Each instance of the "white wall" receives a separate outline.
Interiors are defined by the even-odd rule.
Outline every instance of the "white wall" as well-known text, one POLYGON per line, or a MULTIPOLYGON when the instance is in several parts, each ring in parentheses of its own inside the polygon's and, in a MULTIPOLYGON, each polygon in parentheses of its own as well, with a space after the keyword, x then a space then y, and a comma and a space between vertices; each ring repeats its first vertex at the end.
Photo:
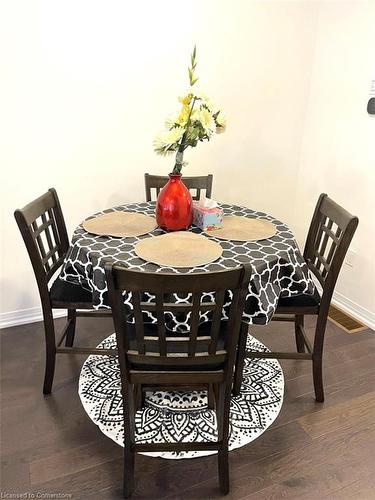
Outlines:
POLYGON ((360 222, 351 247, 355 254, 352 267, 344 264, 336 289, 336 299, 345 309, 352 310, 375 328, 375 265, 374 261, 375 243, 375 116, 369 116, 366 110, 371 79, 375 79, 375 1, 346 3, 328 2, 321 5, 318 12, 316 39, 312 73, 297 186, 296 208, 293 223, 297 237, 302 241, 316 199, 321 192, 327 193, 359 218, 360 222))
MULTIPOLYGON (((361 152, 359 168, 355 154, 357 145, 369 146, 371 120, 364 111, 371 49, 362 39, 368 30, 369 2, 329 4, 317 2, 262 2, 218 0, 192 1, 188 6, 165 0, 154 2, 15 1, 1 4, 0 11, 1 80, 0 159, 4 174, 1 185, 2 231, 1 311, 3 322, 15 317, 13 312, 22 310, 24 318, 37 315, 39 302, 32 272, 12 215, 14 208, 21 206, 52 186, 58 190, 70 233, 85 216, 114 204, 143 199, 143 175, 144 171, 168 173, 173 160, 157 157, 152 151, 152 141, 166 115, 178 105, 176 99, 187 86, 186 68, 192 46, 197 43, 200 82, 205 91, 225 109, 228 119, 228 132, 186 154, 190 164, 185 173, 214 172, 214 194, 218 199, 240 203, 269 212, 289 223, 302 241, 318 190, 326 190, 361 216, 363 227, 366 212, 365 189, 359 186, 356 198, 332 188, 338 181, 323 175, 335 163, 339 171, 349 173, 345 182, 350 187, 357 176, 354 169, 361 168, 367 180, 370 173, 370 152, 361 152), (351 101, 347 115, 337 105, 331 112, 324 102, 326 86, 333 87, 332 79, 342 79, 343 63, 332 76, 331 66, 324 58, 325 44, 335 53, 350 46, 352 57, 347 61, 351 84, 346 83, 342 94, 351 101), (322 118, 328 130, 336 123, 337 110, 354 131, 361 127, 366 134, 348 144, 349 128, 344 125, 328 160, 320 146, 322 140, 319 125, 322 118), (306 176, 313 153, 320 156, 318 184, 312 175, 306 176), (338 36, 343 25, 351 34, 351 42, 344 36, 330 40, 327 26, 331 19, 338 36), (353 53, 358 44, 365 52, 360 63, 353 53), (357 20, 353 25, 349 19, 354 12, 357 20), (350 147, 347 154, 340 149, 340 140, 344 149, 350 147)), ((348 289, 344 280, 342 289, 346 296, 360 305, 363 298, 363 285, 360 280, 348 289)), ((366 233, 355 242, 359 257, 369 252, 366 233)))

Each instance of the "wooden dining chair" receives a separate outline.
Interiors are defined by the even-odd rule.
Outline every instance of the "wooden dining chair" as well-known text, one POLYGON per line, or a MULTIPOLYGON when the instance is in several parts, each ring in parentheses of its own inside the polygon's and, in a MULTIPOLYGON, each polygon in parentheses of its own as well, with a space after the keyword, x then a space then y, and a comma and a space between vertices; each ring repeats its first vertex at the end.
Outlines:
POLYGON ((217 450, 220 487, 225 495, 229 490, 228 445, 230 401, 234 367, 240 324, 251 272, 250 265, 220 272, 178 275, 141 272, 127 269, 116 264, 106 262, 105 269, 116 334, 121 380, 124 416, 124 496, 129 498, 134 488, 134 460, 136 452, 156 452, 217 450), (146 391, 169 390, 207 389, 211 384, 214 389, 218 430, 217 442, 139 443, 135 442, 134 421, 137 393, 146 391), (182 334, 167 332, 164 314, 169 312, 190 314, 189 331, 182 334), (123 291, 130 292, 135 324, 127 322, 128 311, 123 300, 123 291), (189 303, 170 303, 170 297, 172 293, 191 294, 189 303), (227 321, 222 321, 222 309, 229 290, 233 293, 227 321), (157 316, 157 325, 151 325, 143 323, 143 313, 151 311, 157 316), (212 313, 212 321, 199 325, 200 312, 212 313), (214 292, 214 301, 202 301, 203 292, 214 292), (146 291, 151 298, 142 303, 142 296, 146 291))
MULTIPOLYGON (((207 198, 211 198, 213 180, 213 176, 211 173, 206 176, 183 177, 183 182, 187 188, 191 191, 195 190, 195 194, 192 193, 193 200, 200 200, 201 191, 205 189, 205 194, 207 198)), ((152 201, 152 194, 151 190, 155 188, 157 197, 161 189, 165 186, 169 179, 169 176, 164 176, 154 175, 146 173, 145 176, 145 183, 146 201, 152 201)))
POLYGON ((43 393, 47 394, 51 393, 55 367, 56 353, 91 354, 106 354, 102 349, 82 348, 73 347, 77 317, 94 316, 111 316, 111 311, 93 311, 92 293, 80 286, 64 281, 58 277, 50 286, 52 278, 62 265, 69 248, 69 241, 63 215, 57 194, 55 189, 51 188, 47 192, 24 207, 15 211, 14 215, 28 252, 37 282, 42 308, 44 324, 46 349, 46 360, 43 393), (56 344, 54 323, 52 309, 67 309, 67 321, 64 327, 60 338, 56 344), (65 338, 65 347, 61 346, 65 338), (77 311, 78 308, 85 311, 77 311))
POLYGON ((302 294, 290 297, 280 298, 273 320, 293 322, 294 326, 297 352, 280 352, 262 353, 246 352, 246 332, 241 329, 239 355, 237 363, 237 371, 238 377, 235 383, 234 391, 237 395, 240 389, 241 376, 245 357, 250 358, 267 358, 312 360, 315 397, 318 402, 324 402, 324 395, 322 371, 322 363, 324 339, 326 326, 330 303, 338 276, 348 249, 359 222, 357 217, 352 215, 336 203, 325 194, 320 194, 310 226, 306 241, 303 255, 309 269, 319 283, 322 289, 321 295, 316 288, 313 295, 302 294), (316 315, 317 319, 313 344, 311 344, 304 330, 304 315, 316 315))

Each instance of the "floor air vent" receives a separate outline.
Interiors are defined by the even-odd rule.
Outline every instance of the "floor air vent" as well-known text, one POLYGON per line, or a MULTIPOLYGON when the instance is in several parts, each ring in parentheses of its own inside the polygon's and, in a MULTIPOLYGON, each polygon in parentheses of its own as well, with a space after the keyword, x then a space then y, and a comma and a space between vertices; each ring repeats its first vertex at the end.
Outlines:
POLYGON ((349 334, 356 333, 368 329, 367 325, 364 325, 354 318, 336 307, 337 306, 330 305, 328 319, 347 333, 349 334))

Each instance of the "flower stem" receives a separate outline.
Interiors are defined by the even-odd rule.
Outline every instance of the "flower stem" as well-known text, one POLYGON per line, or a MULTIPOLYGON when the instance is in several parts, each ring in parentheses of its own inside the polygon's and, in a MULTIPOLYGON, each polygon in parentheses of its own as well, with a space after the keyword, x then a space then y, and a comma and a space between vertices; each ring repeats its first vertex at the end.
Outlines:
POLYGON ((176 154, 176 158, 175 165, 173 169, 173 174, 180 174, 183 164, 183 153, 187 146, 186 147, 185 143, 187 136, 188 131, 191 123, 191 117, 194 106, 196 101, 196 97, 194 97, 192 103, 189 114, 186 124, 184 133, 181 139, 181 142, 179 146, 176 154))

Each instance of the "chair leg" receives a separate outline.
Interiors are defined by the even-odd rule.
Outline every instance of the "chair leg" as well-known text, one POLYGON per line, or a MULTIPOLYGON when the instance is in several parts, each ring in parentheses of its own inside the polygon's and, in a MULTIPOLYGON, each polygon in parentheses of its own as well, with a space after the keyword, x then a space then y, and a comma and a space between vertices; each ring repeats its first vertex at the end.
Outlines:
POLYGON ((315 393, 316 401, 319 402, 324 402, 324 397, 323 378, 322 369, 323 353, 324 341, 327 318, 328 310, 327 306, 327 314, 320 314, 318 317, 315 333, 313 352, 312 358, 313 366, 313 377, 315 393))
POLYGON ((124 498, 129 498, 132 494, 134 490, 134 464, 135 460, 134 453, 125 443, 124 450, 124 475, 123 494, 124 498))
POLYGON ((43 388, 43 394, 46 395, 50 394, 52 390, 52 386, 54 377, 55 367, 55 363, 56 353, 54 352, 48 352, 47 350, 46 357, 46 361, 45 372, 43 388))
POLYGON ((322 354, 313 356, 313 377, 315 393, 315 397, 317 402, 324 402, 324 391, 323 387, 322 366, 322 354))
POLYGON ((219 473, 219 481, 221 493, 226 496, 229 492, 229 472, 228 449, 228 444, 227 444, 221 448, 218 453, 219 473))
POLYGON ((46 357, 45 372, 43 388, 43 394, 47 395, 51 393, 54 376, 55 368, 56 349, 55 340, 54 322, 53 321, 52 312, 44 314, 45 344, 46 342, 46 357))
POLYGON ((219 400, 220 388, 220 384, 216 383, 214 383, 213 386, 213 391, 214 401, 216 412, 219 407, 219 400))
POLYGON ((248 330, 248 324, 242 323, 241 327, 238 347, 236 357, 235 369, 233 385, 232 393, 236 396, 240 394, 243 377, 243 371, 245 360, 246 346, 248 330))
POLYGON ((214 389, 214 385, 212 384, 208 384, 207 393, 208 393, 207 398, 208 396, 208 409, 214 409, 215 407, 215 400, 214 389))
POLYGON ((218 426, 218 440, 222 442, 218 454, 218 465, 219 483, 221 492, 224 496, 229 493, 229 471, 228 448, 229 424, 230 394, 230 388, 227 392, 225 383, 219 386, 219 393, 217 409, 216 410, 218 426))
POLYGON ((136 384, 134 387, 134 400, 135 412, 142 409, 142 408, 144 404, 144 393, 142 390, 142 385, 140 384, 136 384))
POLYGON ((133 444, 134 446, 134 388, 127 384, 127 389, 125 392, 123 400, 124 408, 124 449, 123 480, 123 494, 124 498, 129 498, 132 494, 134 490, 134 470, 135 454, 133 444), (129 401, 125 401, 127 397, 129 401))
POLYGON ((302 315, 295 315, 295 338, 297 350, 297 352, 302 353, 306 352, 305 351, 305 345, 303 337, 300 331, 299 327, 303 327, 304 323, 304 316, 302 315))
POLYGON ((68 309, 68 319, 69 325, 67 333, 65 339, 65 346, 68 347, 73 347, 75 334, 76 322, 76 310, 74 309, 68 309))

